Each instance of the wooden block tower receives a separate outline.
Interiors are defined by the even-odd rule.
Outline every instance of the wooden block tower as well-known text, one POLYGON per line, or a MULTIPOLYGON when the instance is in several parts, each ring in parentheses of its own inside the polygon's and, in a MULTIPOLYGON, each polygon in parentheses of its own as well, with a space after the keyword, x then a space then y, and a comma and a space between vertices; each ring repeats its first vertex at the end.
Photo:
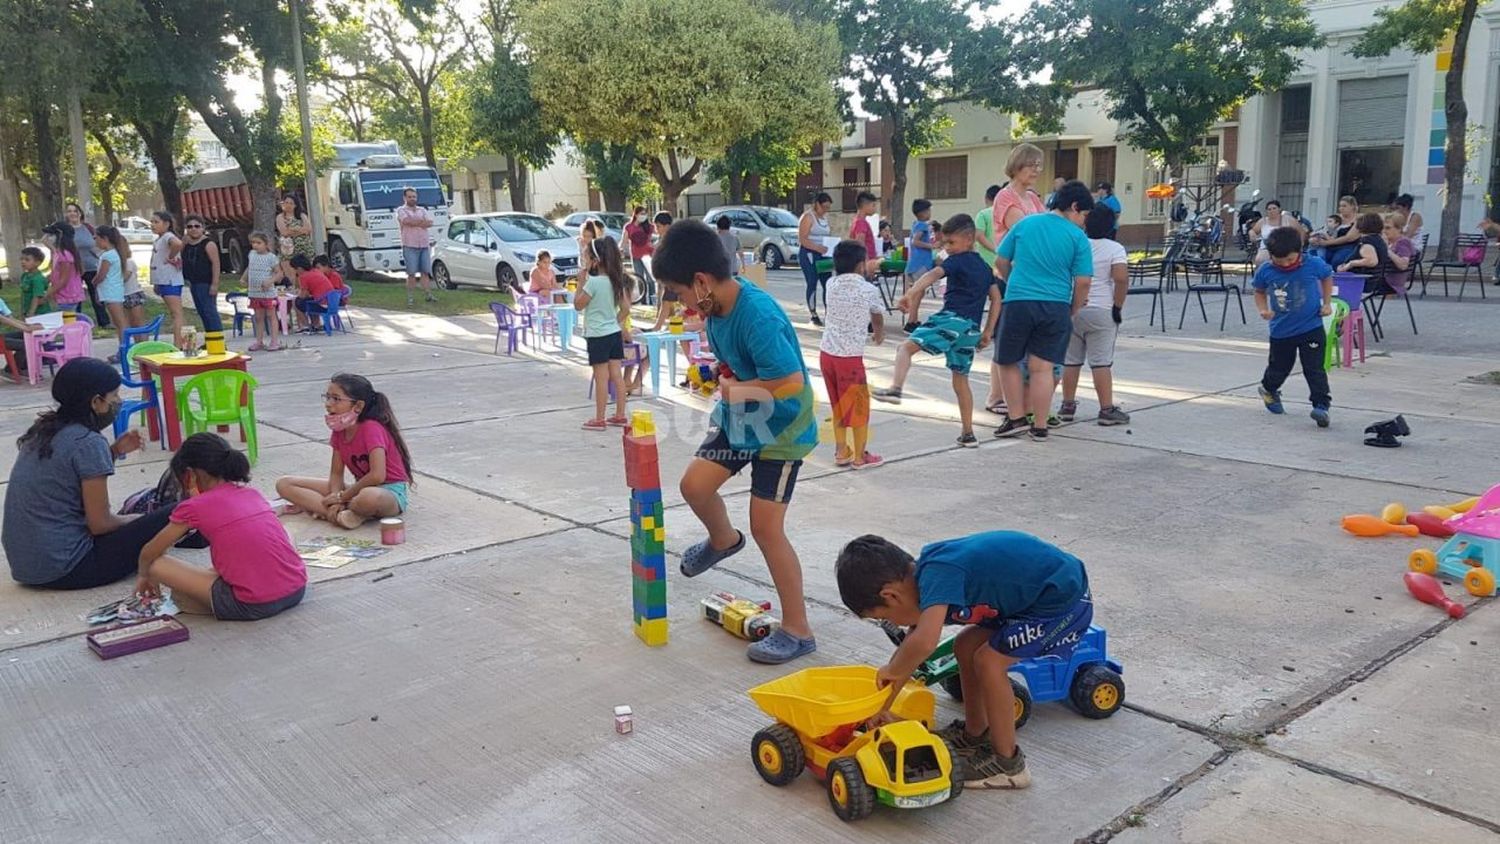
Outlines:
POLYGON ((630 424, 625 430, 623 439, 627 485, 630 489, 631 555, 634 630, 637 636, 649 646, 665 645, 668 639, 664 513, 654 419, 649 411, 638 410, 633 412, 630 424))

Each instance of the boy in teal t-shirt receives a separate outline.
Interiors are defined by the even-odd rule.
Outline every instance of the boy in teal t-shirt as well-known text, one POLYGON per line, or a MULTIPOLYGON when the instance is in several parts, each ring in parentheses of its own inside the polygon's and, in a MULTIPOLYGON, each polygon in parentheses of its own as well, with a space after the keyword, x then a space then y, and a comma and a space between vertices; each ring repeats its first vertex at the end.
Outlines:
POLYGON ((720 362, 720 399, 712 413, 707 436, 680 481, 681 494, 708 531, 709 537, 684 552, 680 571, 687 577, 696 576, 743 549, 746 537, 733 527, 718 489, 747 466, 751 469, 750 529, 768 565, 784 613, 781 628, 748 647, 748 658, 762 663, 783 663, 813 652, 817 647, 806 616, 800 560, 784 532, 785 515, 802 461, 818 444, 813 392, 795 330, 775 300, 766 292, 731 275, 728 257, 715 232, 699 221, 685 220, 671 225, 653 256, 653 275, 683 302, 704 315, 710 343, 720 362))
POLYGON ((48 282, 46 277, 39 269, 44 257, 40 249, 33 247, 26 247, 21 251, 20 264, 22 272, 20 284, 21 296, 21 316, 26 317, 47 313, 52 310, 50 302, 47 298, 48 282))

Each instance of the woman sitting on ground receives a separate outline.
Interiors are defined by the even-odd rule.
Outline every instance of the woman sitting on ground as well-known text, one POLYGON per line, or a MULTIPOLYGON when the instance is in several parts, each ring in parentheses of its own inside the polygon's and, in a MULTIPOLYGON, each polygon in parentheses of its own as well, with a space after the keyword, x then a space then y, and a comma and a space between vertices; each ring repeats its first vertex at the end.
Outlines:
POLYGON ((60 367, 50 389, 57 408, 42 412, 17 443, 18 453, 10 475, 0 535, 14 581, 31 586, 56 589, 84 589, 112 583, 135 573, 142 549, 168 522, 174 508, 169 505, 142 516, 115 515, 109 499, 108 482, 117 458, 140 448, 140 435, 132 430, 110 444, 100 432, 111 427, 121 405, 121 371, 95 358, 76 358, 60 367))

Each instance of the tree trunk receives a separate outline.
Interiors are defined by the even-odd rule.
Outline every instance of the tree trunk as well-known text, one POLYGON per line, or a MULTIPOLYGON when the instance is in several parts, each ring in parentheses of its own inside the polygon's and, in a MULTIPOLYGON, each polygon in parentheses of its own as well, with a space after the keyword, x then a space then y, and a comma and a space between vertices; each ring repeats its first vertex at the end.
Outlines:
POLYGON ((135 121, 133 125, 145 148, 155 170, 157 182, 162 195, 164 209, 180 220, 183 214, 181 189, 177 172, 173 147, 177 114, 173 113, 170 119, 150 122, 135 121))
POLYGON ((697 177, 702 167, 702 160, 695 158, 693 164, 685 171, 680 170, 676 150, 668 150, 665 165, 660 156, 653 156, 644 162, 648 170, 661 189, 663 198, 662 202, 663 208, 675 217, 679 214, 679 199, 683 191, 697 182, 697 177))
POLYGON ((893 236, 898 238, 903 229, 904 221, 903 211, 905 204, 904 197, 907 184, 907 173, 910 156, 910 149, 904 138, 904 132, 898 129, 892 132, 890 142, 892 173, 892 190, 889 199, 889 220, 891 224, 893 236))
POLYGON ((740 171, 736 171, 728 173, 728 193, 724 198, 725 204, 735 204, 741 202, 746 194, 745 187, 745 174, 740 171))
POLYGON ((425 157, 429 166, 436 169, 438 165, 435 153, 433 123, 434 118, 431 105, 430 88, 424 88, 420 90, 421 110, 421 124, 419 128, 425 157))
POLYGON ((1455 242, 1460 230, 1464 179, 1467 167, 1467 150, 1465 144, 1467 133, 1468 112, 1463 84, 1469 35, 1479 0, 1465 0, 1455 35, 1450 65, 1445 80, 1445 110, 1447 133, 1445 148, 1445 193, 1441 215, 1439 260, 1457 260, 1455 242))
POLYGON ((528 169, 525 164, 512 156, 506 156, 507 168, 507 182, 512 210, 519 211, 529 211, 529 178, 528 169))
POLYGON ((114 218, 114 188, 122 169, 122 165, 117 153, 104 132, 94 131, 93 135, 104 153, 110 167, 100 180, 100 216, 96 218, 106 222, 112 222, 114 218))
MULTIPOLYGON (((247 185, 251 195, 253 206, 254 230, 271 233, 275 231, 274 222, 278 197, 278 192, 273 176, 255 171, 245 171, 242 164, 242 171, 245 175, 247 185)), ((323 252, 324 244, 314 244, 315 251, 323 252)))
POLYGON ((32 104, 31 115, 38 162, 39 187, 40 195, 32 197, 32 207, 48 224, 62 219, 63 200, 59 164, 59 151, 50 123, 52 106, 44 101, 32 104))

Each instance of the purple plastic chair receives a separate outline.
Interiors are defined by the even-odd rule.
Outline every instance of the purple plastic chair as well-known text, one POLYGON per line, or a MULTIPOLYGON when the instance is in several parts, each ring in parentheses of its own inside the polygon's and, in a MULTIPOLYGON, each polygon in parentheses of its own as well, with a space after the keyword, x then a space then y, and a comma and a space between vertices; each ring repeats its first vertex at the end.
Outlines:
POLYGON ((491 302, 490 307, 497 321, 497 330, 494 354, 499 354, 500 337, 502 332, 507 335, 507 355, 513 355, 518 345, 518 336, 528 340, 531 329, 528 320, 508 306, 500 302, 491 302))

